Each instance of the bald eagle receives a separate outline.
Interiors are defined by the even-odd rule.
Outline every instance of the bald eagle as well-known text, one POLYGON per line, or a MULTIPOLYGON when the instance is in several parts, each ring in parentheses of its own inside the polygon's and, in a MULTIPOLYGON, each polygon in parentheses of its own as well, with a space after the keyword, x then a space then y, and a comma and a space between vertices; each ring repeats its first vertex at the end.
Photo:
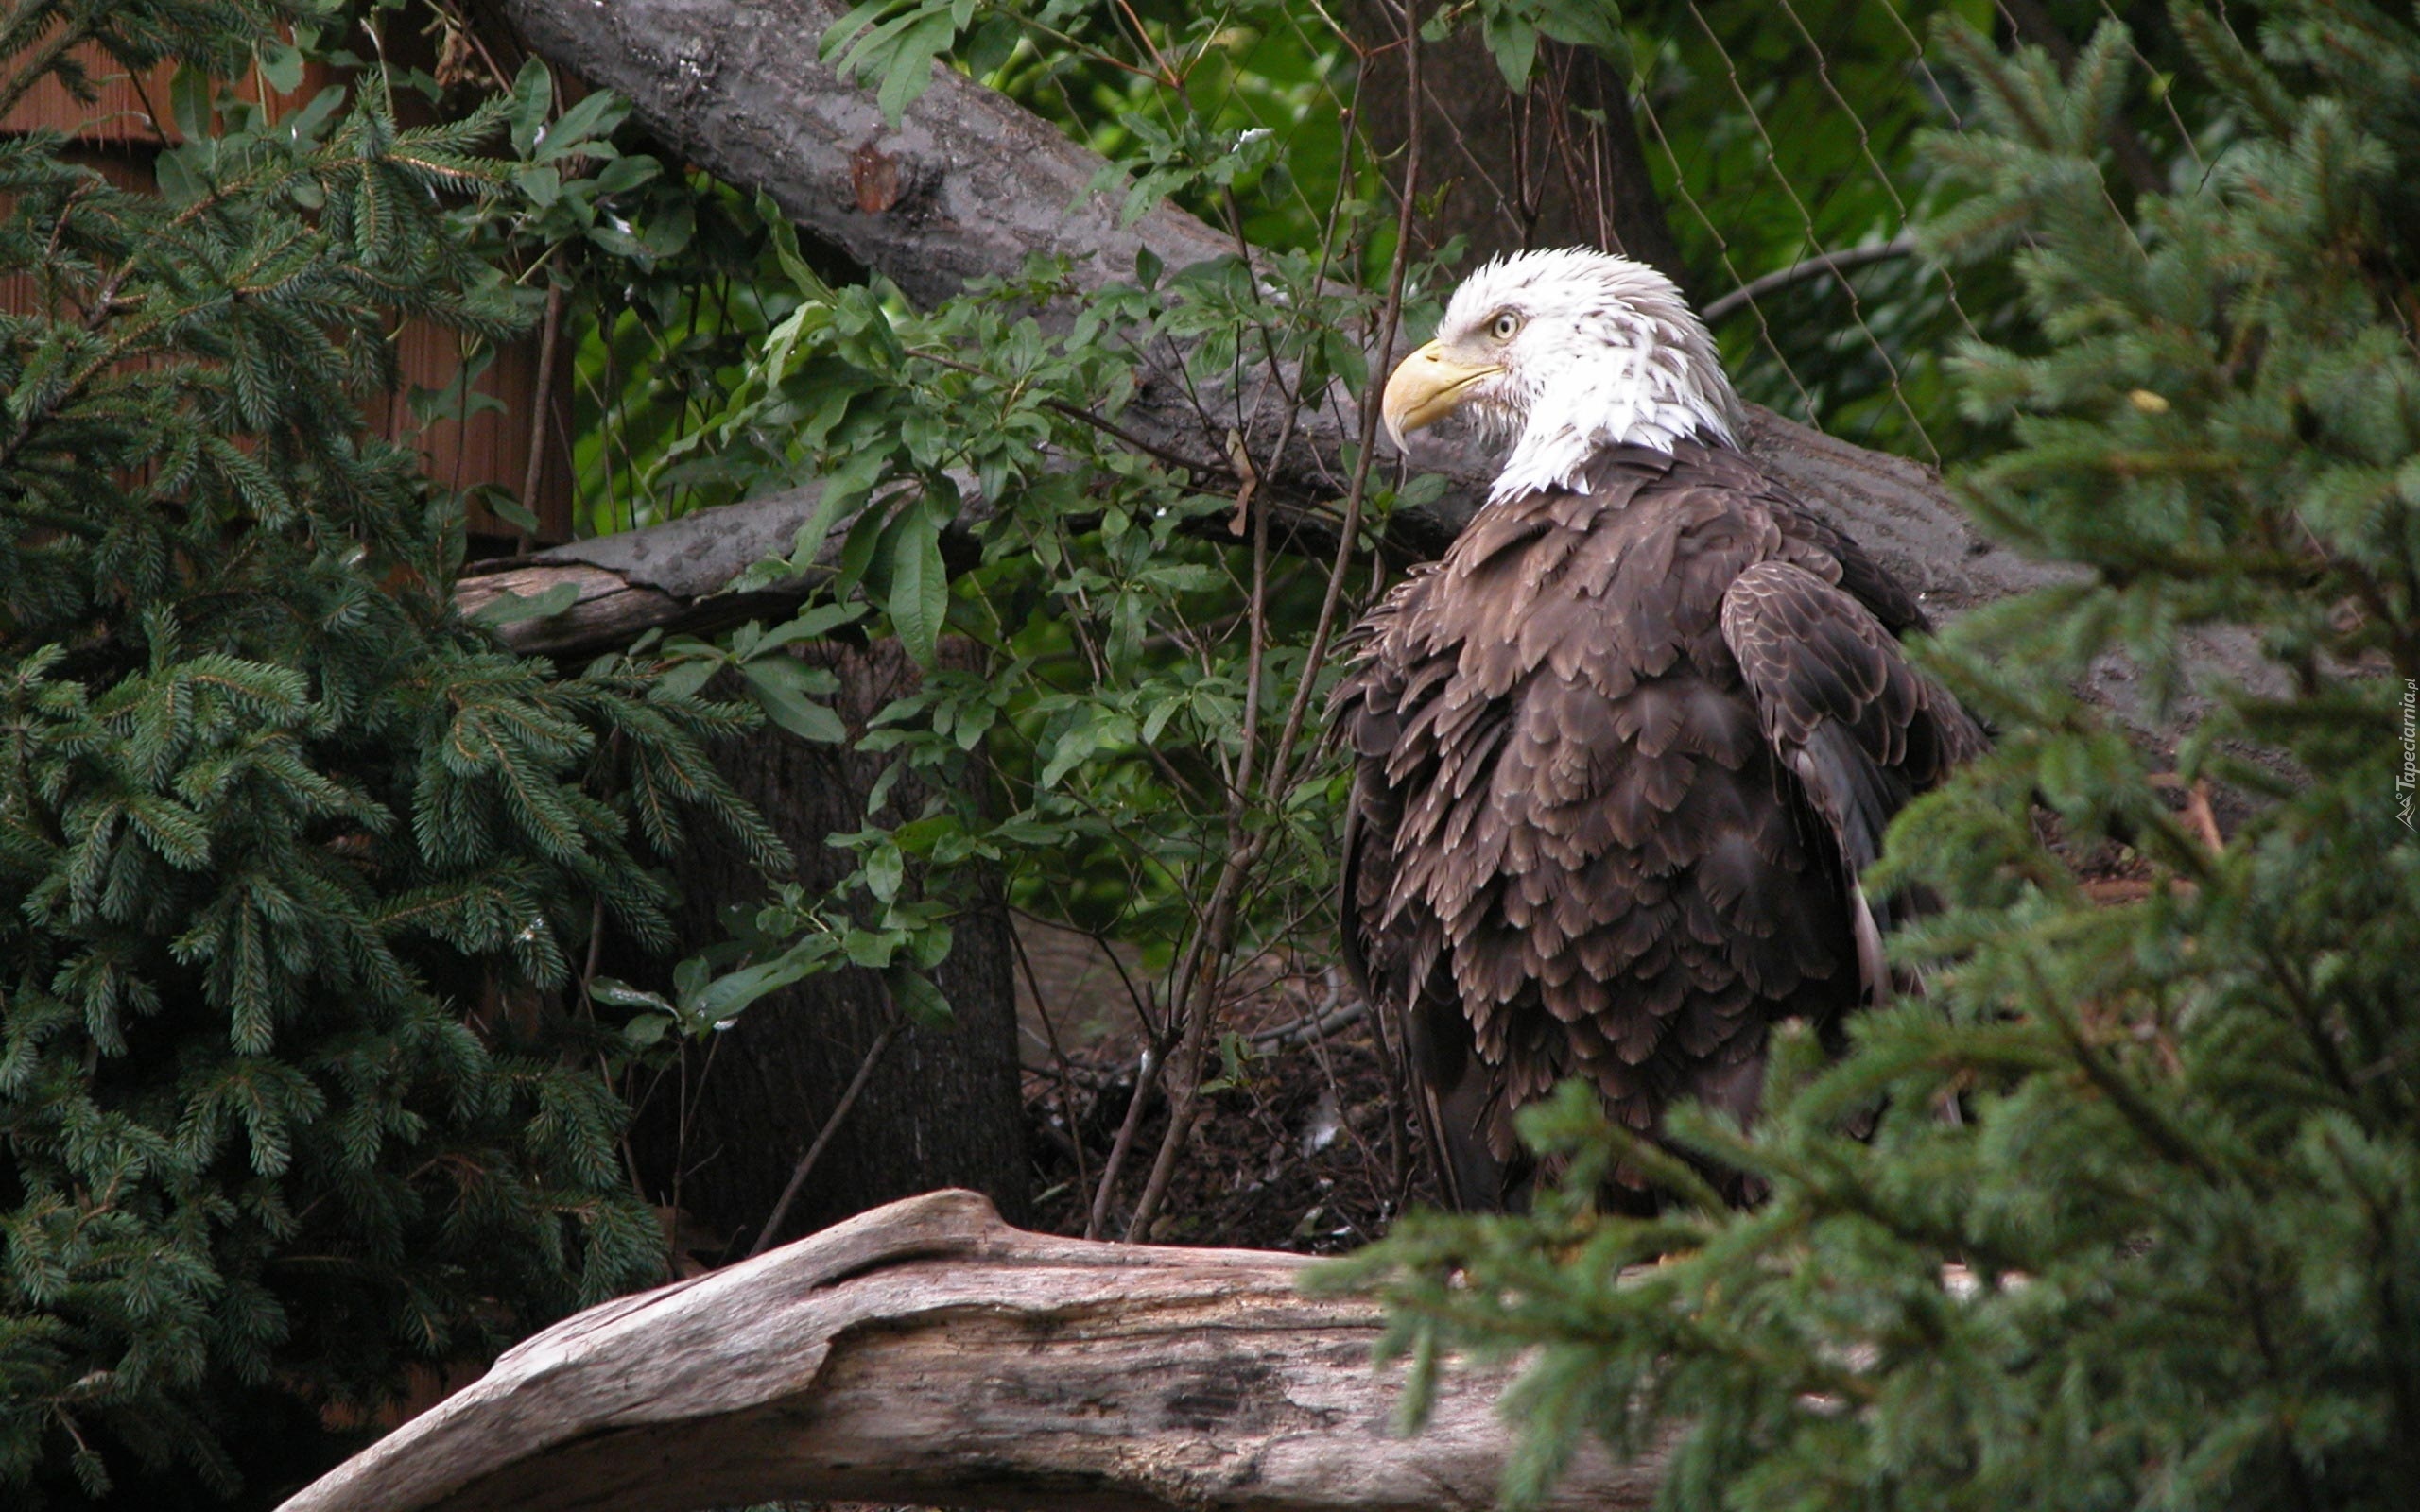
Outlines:
POLYGON ((1825 525, 1741 448, 1742 412, 1704 327, 1664 275, 1626 258, 1576 249, 1518 254, 1483 266, 1455 291, 1434 339, 1401 363, 1385 388, 1381 414, 1394 441, 1458 410, 1511 444, 1487 503, 1441 560, 1413 572, 1367 618, 1331 704, 1332 729, 1356 760, 1344 834, 1342 927, 1345 960, 1370 1001, 1400 1022, 1447 1196, 1463 1208, 1517 1205, 1534 1176, 1514 1139, 1511 1115, 1566 1077, 1585 1078, 1625 1125, 1651 1132, 1673 1103, 1691 1098, 1746 1120, 1759 1098, 1769 1030, 1788 1017, 1824 1026, 1892 991, 1881 945, 1889 907, 1858 885, 1893 814, 1985 745, 1983 732, 1949 694, 1908 663, 1897 638, 1928 627, 1914 598, 1850 540, 1825 525))

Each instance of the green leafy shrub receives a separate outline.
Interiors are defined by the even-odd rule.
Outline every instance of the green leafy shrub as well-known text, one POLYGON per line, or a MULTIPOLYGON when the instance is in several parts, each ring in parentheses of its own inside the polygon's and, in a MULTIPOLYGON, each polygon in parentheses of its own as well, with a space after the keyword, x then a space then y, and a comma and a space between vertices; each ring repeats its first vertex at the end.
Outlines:
POLYGON ((566 1310, 653 1278, 662 1263, 656 1220, 631 1194, 615 1143, 624 1115, 563 998, 600 926, 661 944, 666 892, 642 863, 680 843, 683 811, 710 811, 770 857, 776 847, 706 764, 703 742, 743 722, 617 659, 572 679, 506 655, 450 608, 461 506, 422 477, 411 453, 364 434, 362 407, 394 383, 391 330, 405 316, 492 340, 527 324, 523 299, 468 250, 468 226, 504 171, 477 155, 501 109, 427 129, 399 130, 373 89, 331 92, 280 120, 212 90, 209 78, 293 56, 272 24, 312 16, 308 5, 60 1, 19 8, 0 26, 0 109, 46 70, 80 88, 65 49, 89 40, 131 74, 182 58, 173 94, 184 142, 162 159, 159 194, 112 188, 41 133, 0 142, 0 272, 35 298, 0 320, 0 1501, 115 1493, 148 1506, 272 1492, 332 1457, 321 1427, 386 1400, 408 1363, 473 1360, 566 1310))
MULTIPOLYGON (((2014 423, 2014 445, 1964 479, 1976 510, 2002 537, 2082 569, 2072 583, 1974 614, 1949 633, 1937 662, 2004 732, 1997 753, 1906 815, 1893 836, 1896 872, 1932 884, 1950 905, 1904 943, 1930 971, 1931 997, 1860 1019, 1850 1057, 1828 1067, 1804 1036, 1787 1045, 1753 1135, 1691 1119, 1693 1143, 1770 1180, 1771 1203, 1733 1214, 1682 1194, 1656 1222, 1603 1221, 1568 1192, 1528 1220, 1424 1222, 1363 1259, 1356 1275, 1387 1278, 1407 1346, 1541 1347, 1518 1408, 1534 1429, 1514 1489, 1533 1494, 1586 1433, 1634 1452, 1685 1421, 1663 1500, 1684 1507, 2342 1507, 2401 1504, 2420 1479, 2420 855, 2410 802, 2420 653, 2420 371, 2410 338, 2420 254, 2420 35, 2405 16, 2308 1, 2264 9, 2256 45, 2201 7, 2178 5, 2172 22, 2200 66, 2171 95, 2200 128, 2170 188, 2120 217, 2100 164, 2109 119, 2130 90, 2126 34, 2110 25, 2066 71, 2033 50, 2004 58, 1963 29, 1940 34, 1972 85, 1976 129, 1933 145, 1968 197, 1931 227, 1950 250, 2012 258, 2036 334, 2030 352, 1971 345, 1962 359, 1975 418, 2014 423), (2198 633, 2246 630, 2265 665, 2255 686, 2221 686, 2169 774, 2076 691, 2105 654, 2123 652, 2166 698, 2195 685, 2198 633), (2147 883, 2129 902, 2092 896, 2036 831, 2045 806, 2069 841, 2131 850, 2147 883), (2178 784, 2206 779, 2255 796, 2253 812, 2220 848, 2174 811, 2178 784), (1870 1143, 1841 1132, 1849 1114, 1882 1105, 1870 1143)), ((1579 1193, 1616 1138, 1575 1098, 1532 1120, 1537 1138, 1579 1151, 1579 1193)))

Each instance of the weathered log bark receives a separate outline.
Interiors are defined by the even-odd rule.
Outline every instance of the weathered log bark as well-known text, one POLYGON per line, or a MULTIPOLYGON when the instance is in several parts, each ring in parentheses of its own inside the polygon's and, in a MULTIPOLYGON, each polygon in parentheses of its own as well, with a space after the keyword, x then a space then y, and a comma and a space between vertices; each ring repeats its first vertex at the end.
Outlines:
POLYGON ((1080 275, 1098 282, 1131 277, 1137 251, 1148 246, 1174 268, 1233 251, 1231 240, 1167 205, 1121 227, 1122 196, 1089 189, 1103 161, 1003 96, 937 65, 931 88, 894 130, 887 126, 870 93, 842 80, 818 58, 821 36, 846 7, 801 0, 506 0, 505 11, 537 53, 626 96, 651 129, 687 160, 732 183, 764 190, 801 226, 896 284, 913 301, 935 303, 975 278, 1011 276, 1034 253, 1078 259, 1080 275))
POLYGON ((810 517, 821 490, 811 485, 650 526, 545 550, 529 557, 472 564, 458 581, 454 599, 463 613, 475 613, 508 595, 535 600, 566 584, 575 590, 572 605, 554 615, 515 619, 497 627, 503 641, 518 652, 573 658, 625 645, 650 628, 703 634, 752 618, 779 619, 823 579, 811 574, 754 593, 722 593, 748 567, 766 558, 787 556, 797 528, 810 517))
MULTIPOLYGON (((1410 1438, 1391 1433, 1399 1383, 1369 1363, 1383 1320, 1374 1302, 1303 1296, 1300 1256, 1092 1244, 1011 1229, 975 1194, 943 1191, 892 1205, 740 1265, 587 1311, 507 1353, 485 1377, 287 1501, 282 1512, 671 1512, 786 1498, 838 1498, 935 1505, 1256 1512, 1450 1512, 1492 1506, 1512 1432, 1493 1411, 1507 1371, 1459 1365, 1447 1372, 1429 1427, 1410 1438)), ((1661 1470, 1655 1455, 1618 1465, 1591 1447, 1546 1504, 1616 1511, 1649 1505, 1661 1470)))

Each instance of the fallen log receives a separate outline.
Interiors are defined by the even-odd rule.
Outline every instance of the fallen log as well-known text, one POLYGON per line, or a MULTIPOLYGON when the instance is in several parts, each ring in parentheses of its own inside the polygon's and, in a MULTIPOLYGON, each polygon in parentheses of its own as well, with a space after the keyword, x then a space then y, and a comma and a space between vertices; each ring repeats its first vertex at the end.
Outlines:
MULTIPOLYGON (((482 1378, 288 1500, 282 1512, 676 1512, 789 1498, 862 1500, 931 1505, 1258 1512, 1447 1512, 1492 1507, 1513 1432, 1493 1410, 1507 1369, 1461 1365, 1448 1371, 1428 1427, 1410 1437, 1391 1431, 1400 1383, 1370 1362, 1383 1321, 1373 1300, 1305 1296, 1297 1285, 1305 1259, 1282 1253, 1105 1245, 1010 1228, 977 1194, 942 1191, 891 1204, 744 1263, 587 1311, 515 1348, 482 1378)), ((1646 1508, 1661 1473, 1656 1455, 1618 1465, 1592 1447, 1545 1504, 1559 1508, 1646 1508)))

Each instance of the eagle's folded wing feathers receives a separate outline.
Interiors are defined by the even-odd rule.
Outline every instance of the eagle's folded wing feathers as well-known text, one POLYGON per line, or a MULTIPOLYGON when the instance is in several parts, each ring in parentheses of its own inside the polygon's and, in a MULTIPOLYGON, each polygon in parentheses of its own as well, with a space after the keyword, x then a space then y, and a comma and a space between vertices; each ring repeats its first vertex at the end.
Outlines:
MULTIPOLYGON (((1882 834, 1899 809, 1986 747, 1988 738, 1952 696, 1910 664, 1896 638, 1858 597, 1792 562, 1764 561, 1742 572, 1723 595, 1720 627, 1757 710, 1766 739, 1831 833, 1852 883, 1880 854, 1882 834)), ((1860 965, 1870 988, 1886 995, 1889 984, 1880 968, 1878 932, 1889 927, 1888 914, 1858 891, 1860 965)))

